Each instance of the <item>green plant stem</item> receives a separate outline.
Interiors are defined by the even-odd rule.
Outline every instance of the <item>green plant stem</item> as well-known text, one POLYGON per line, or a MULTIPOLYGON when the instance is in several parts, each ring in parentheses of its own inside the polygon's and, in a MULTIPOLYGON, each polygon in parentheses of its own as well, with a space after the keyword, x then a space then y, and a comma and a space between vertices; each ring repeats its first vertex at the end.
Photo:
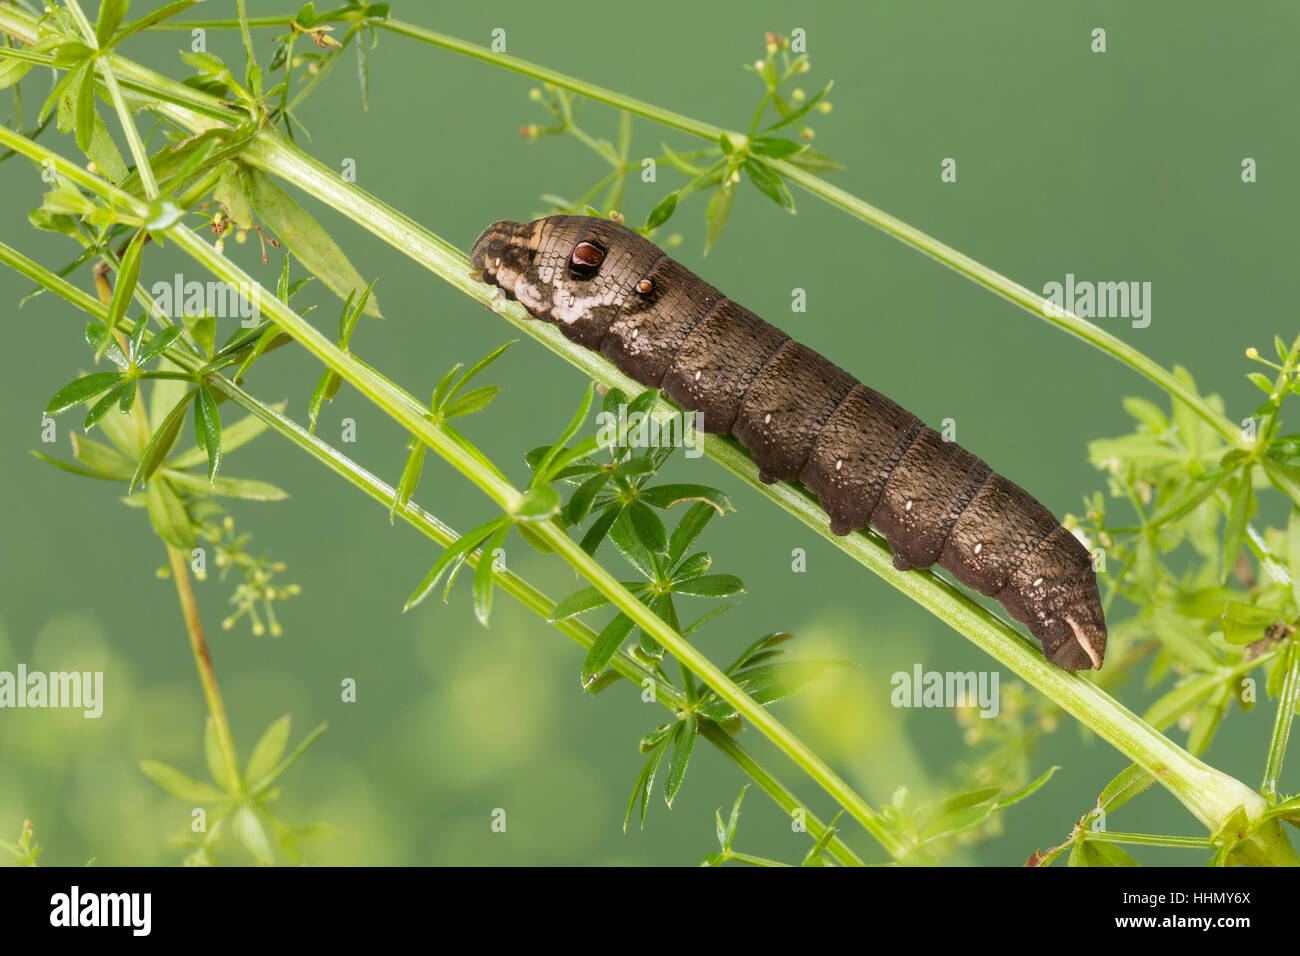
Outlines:
POLYGON ((1278 796, 1278 785, 1296 708, 1297 702, 1300 698, 1300 643, 1293 634, 1289 640, 1284 666, 1286 670, 1282 691, 1279 695, 1274 726, 1270 740, 1261 791, 1264 798, 1270 802, 1275 802, 1278 796))
POLYGON ((201 621, 190 578, 186 554, 171 545, 167 546, 171 572, 175 584, 192 650, 217 737, 224 765, 229 779, 238 783, 242 780, 237 754, 201 621))
MULTIPOLYGON (((760 765, 725 731, 712 721, 700 721, 700 733, 739 767, 780 806, 789 814, 801 809, 805 812, 808 832, 817 840, 827 827, 812 811, 799 802, 796 796, 760 765)), ((863 861, 843 844, 836 834, 827 846, 828 852, 841 863, 852 866, 864 865, 863 861)))
MULTIPOLYGON (((122 127, 128 146, 137 168, 146 197, 151 200, 158 198, 159 190, 144 147, 130 114, 113 70, 105 57, 95 56, 96 66, 105 84, 122 127)), ((86 43, 94 49, 97 45, 95 29, 88 21, 77 0, 67 0, 67 6, 82 33, 86 43)))
POLYGON ((1168 835, 1118 832, 1119 831, 1088 831, 1086 837, 1087 841, 1181 848, 1212 849, 1214 845, 1209 838, 1168 835))
MULTIPOLYGON (((875 536, 861 533, 838 539, 831 534, 810 494, 785 484, 761 486, 752 462, 736 444, 709 435, 704 447, 713 457, 863 564, 939 616, 1156 777, 1214 833, 1238 805, 1254 820, 1267 806, 1259 795, 1239 781, 1208 766, 1169 741, 1089 681, 1046 663, 1032 644, 956 588, 931 573, 894 571, 887 548, 875 536)), ((290 181, 311 181, 317 195, 482 301, 487 296, 484 287, 471 279, 464 255, 384 204, 345 183, 285 141, 264 131, 251 141, 247 156, 290 181)), ((481 465, 424 420, 421 407, 371 370, 336 349, 333 343, 272 298, 271 316, 318 357, 419 436, 510 511, 518 504, 520 494, 495 475, 477 475, 481 465)), ((526 320, 521 307, 497 307, 522 330, 552 347, 597 380, 631 389, 633 384, 596 355, 564 340, 555 328, 526 320)), ((138 201, 49 150, 9 130, 0 128, 0 142, 38 161, 49 158, 66 177, 140 215, 138 201)), ((185 227, 174 227, 167 231, 182 249, 226 281, 253 283, 250 278, 185 227)), ((664 624, 620 587, 620 599, 613 602, 653 633, 664 624)), ((818 781, 834 790, 844 785, 831 774, 818 781)), ((1274 852, 1294 854, 1288 843, 1274 852)), ((660 414, 670 414, 671 406, 661 402, 660 414)), ((570 549, 577 546, 564 534, 570 549)))

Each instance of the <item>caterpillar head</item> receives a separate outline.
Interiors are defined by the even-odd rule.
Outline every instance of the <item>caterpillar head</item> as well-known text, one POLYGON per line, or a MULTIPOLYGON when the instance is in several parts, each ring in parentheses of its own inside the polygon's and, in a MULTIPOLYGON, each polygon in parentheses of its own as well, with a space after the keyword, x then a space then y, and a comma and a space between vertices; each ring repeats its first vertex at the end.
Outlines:
POLYGON ((654 264, 665 255, 643 236, 614 221, 591 217, 553 216, 526 223, 500 221, 487 228, 474 244, 470 262, 481 280, 498 286, 507 298, 518 300, 534 318, 558 324, 569 338, 593 348, 597 346, 612 322, 621 315, 641 307, 656 289, 650 275, 654 264))

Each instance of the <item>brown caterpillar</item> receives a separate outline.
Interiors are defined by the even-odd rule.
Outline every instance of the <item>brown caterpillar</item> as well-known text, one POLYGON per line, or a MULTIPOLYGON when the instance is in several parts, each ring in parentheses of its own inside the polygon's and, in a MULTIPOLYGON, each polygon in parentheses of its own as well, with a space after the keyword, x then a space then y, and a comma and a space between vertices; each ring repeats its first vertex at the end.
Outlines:
POLYGON ((1041 503, 954 442, 949 442, 904 409, 730 299, 635 232, 613 221, 589 217, 554 216, 527 223, 500 221, 484 231, 473 247, 471 262, 478 275, 524 305, 533 317, 556 324, 569 339, 601 353, 637 382, 662 390, 685 409, 702 411, 705 431, 733 434, 750 449, 763 481, 800 480, 816 494, 838 536, 871 524, 888 539, 897 569, 926 568, 937 562, 963 584, 995 598, 1042 642, 1046 659, 1067 671, 1101 667, 1108 637, 1090 553, 1041 503))

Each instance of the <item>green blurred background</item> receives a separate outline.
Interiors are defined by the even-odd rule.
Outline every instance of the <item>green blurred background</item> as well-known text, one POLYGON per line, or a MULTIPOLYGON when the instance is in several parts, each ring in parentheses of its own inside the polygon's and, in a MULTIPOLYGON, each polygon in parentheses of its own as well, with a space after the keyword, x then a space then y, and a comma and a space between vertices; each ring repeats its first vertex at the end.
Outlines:
MULTIPOLYGON (((810 94, 832 77, 834 111, 815 120, 816 145, 847 165, 830 180, 1034 289, 1064 278, 1151 281, 1154 319, 1146 330, 1112 319, 1100 323, 1166 366, 1183 364, 1240 419, 1257 403, 1242 350, 1294 335, 1296 174, 1294 3, 805 3, 607 5, 566 12, 551 5, 503 0, 489 5, 395 3, 394 16, 485 45, 503 27, 510 53, 706 121, 743 129, 762 89, 740 66, 762 56, 764 31, 807 31, 810 94), (1258 161, 1258 183, 1242 184, 1242 157, 1258 161), (1089 52, 1092 28, 1107 30, 1107 53, 1089 52), (938 177, 945 156, 958 160, 957 183, 938 177)), ((403 616, 402 603, 438 553, 431 544, 277 438, 269 435, 229 456, 227 473, 274 481, 292 494, 284 504, 232 503, 236 521, 303 592, 278 608, 283 637, 220 630, 232 585, 209 577, 197 590, 237 742, 245 756, 267 723, 292 712, 295 740, 323 719, 330 730, 283 780, 282 819, 329 821, 339 832, 308 859, 331 864, 691 864, 713 850, 713 809, 732 802, 745 778, 704 745, 671 812, 657 796, 646 831, 621 833, 622 810, 641 764, 637 739, 667 717, 622 686, 591 699, 579 690, 580 649, 505 598, 486 631, 473 620, 467 586, 403 616), (357 703, 340 702, 340 680, 357 679, 357 703), (507 833, 489 829, 495 807, 508 810, 507 833)), ((118 504, 120 488, 55 472, 34 459, 43 402, 90 359, 81 340, 82 317, 51 296, 16 305, 29 288, 0 270, 0 300, 7 304, 0 571, 0 668, 104 670, 107 706, 99 721, 66 712, 0 710, 0 839, 12 840, 29 817, 50 863, 171 864, 182 857, 167 839, 188 829, 188 808, 144 778, 136 761, 161 759, 202 778, 204 705, 171 583, 154 575, 166 556, 142 514, 118 504)), ((1081 496, 1105 485, 1085 460, 1087 440, 1129 430, 1123 395, 1166 400, 1131 371, 804 192, 794 218, 744 184, 725 235, 704 260, 702 197, 686 202, 671 225, 685 240, 673 253, 692 269, 932 423, 954 417, 960 441, 1061 513, 1081 511, 1081 496), (808 312, 790 314, 791 288, 807 289, 808 312)), ((705 534, 717 570, 740 574, 750 590, 741 607, 702 632, 697 645, 721 663, 761 633, 788 628, 806 655, 840 657, 857 664, 774 710, 875 804, 904 784, 922 800, 940 796, 968 751, 951 711, 892 709, 889 678, 896 669, 982 670, 989 662, 956 634, 707 460, 674 463, 672 475, 724 487, 740 508, 705 534), (791 549, 807 549, 808 573, 791 573, 791 549)), ((331 167, 355 158, 358 184, 466 250, 486 223, 545 212, 542 193, 576 196, 606 170, 571 138, 522 139, 519 127, 548 121, 523 77, 383 32, 370 58, 370 111, 363 112, 350 56, 301 111, 310 151, 331 167)), ((300 197, 376 286, 387 319, 359 327, 353 350, 411 392, 424 395, 451 363, 473 360, 513 335, 508 325, 310 197, 300 197)), ((1047 789, 1007 813, 1003 834, 952 856, 952 861, 1009 865, 1062 840, 1125 760, 1065 719, 1032 753, 1031 772, 1062 767, 1047 789)), ((519 483, 526 479, 521 455, 560 429, 586 386, 578 371, 525 340, 488 373, 507 391, 466 430, 519 483)), ((319 434, 338 445, 342 418, 356 419, 357 441, 343 449, 392 482, 405 459, 402 432, 346 387, 322 415, 319 434)), ((26 225, 44 187, 32 166, 16 158, 0 167, 3 239, 50 266, 72 258, 71 244, 26 225)), ((320 368, 292 348, 263 359, 248 386, 301 421, 320 368)), ((416 500, 461 530, 492 516, 490 502, 431 455, 416 500)), ((1261 771, 1272 708, 1260 707, 1225 724, 1207 759, 1253 784, 1261 771)), ((797 862, 808 843, 761 794, 750 793, 737 848, 797 862)), ((1166 793, 1154 789, 1124 809, 1111 828, 1199 834, 1198 824, 1166 793)), ((579 584, 563 565, 522 548, 514 538, 509 565, 557 598, 579 584)), ((134 40, 124 52, 179 78, 188 35, 168 32, 134 40)), ((657 185, 630 178, 623 211, 633 223, 682 178, 663 164, 657 185)), ((689 137, 637 120, 633 156, 698 146, 689 137)), ((821 813, 828 802, 748 730, 742 738, 821 813)), ((279 265, 261 266, 252 243, 226 249, 269 284, 279 265)), ((616 114, 589 104, 582 125, 612 139, 616 114)), ((338 302, 313 289, 318 325, 332 329, 338 302)), ((181 267, 167 252, 145 258, 150 282, 181 267)), ((237 37, 209 32, 208 48, 239 62, 237 37)), ((1146 862, 1199 864, 1199 853, 1142 853, 1146 862)), ((1131 682, 1120 697, 1138 711, 1151 696, 1131 682)), ((209 2, 202 17, 232 16, 233 3, 209 2)), ((884 856, 850 826, 851 840, 874 860, 884 856)), ((51 129, 44 138, 67 155, 74 145, 51 129)), ((255 35, 265 64, 276 30, 255 35)), ((59 455, 76 420, 59 418, 59 455)), ((259 0, 252 15, 291 11, 259 0)))

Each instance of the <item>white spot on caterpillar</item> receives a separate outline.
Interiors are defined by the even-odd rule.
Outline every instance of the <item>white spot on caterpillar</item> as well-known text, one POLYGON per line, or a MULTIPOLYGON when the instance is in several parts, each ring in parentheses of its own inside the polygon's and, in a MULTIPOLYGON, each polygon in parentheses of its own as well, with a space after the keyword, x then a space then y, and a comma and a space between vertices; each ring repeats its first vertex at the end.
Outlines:
POLYGON ((503 260, 499 257, 495 257, 495 268, 500 269, 503 260))
POLYGON ((838 473, 842 468, 843 462, 842 458, 836 461, 835 469, 838 473))
POLYGON ((639 329, 633 329, 631 333, 631 339, 635 340, 639 334, 639 329))
POLYGON ((702 371, 696 371, 694 375, 694 381, 699 381, 701 377, 702 371))
POLYGON ((905 510, 910 511, 913 506, 913 501, 908 500, 905 505, 905 510))
POLYGON ((981 542, 976 544, 973 550, 975 554, 979 554, 982 550, 983 544, 981 542))
POLYGON ((769 413, 765 415, 764 422, 766 424, 770 424, 773 416, 769 413))
POLYGON ((1039 577, 1034 580, 1031 585, 1033 587, 1037 587, 1043 583, 1043 578, 1039 577))
POLYGON ((1065 619, 1074 633, 1076 639, 1091 661, 1094 669, 1100 669, 1102 662, 1091 642, 1076 622, 1071 616, 1066 615, 1065 619))

